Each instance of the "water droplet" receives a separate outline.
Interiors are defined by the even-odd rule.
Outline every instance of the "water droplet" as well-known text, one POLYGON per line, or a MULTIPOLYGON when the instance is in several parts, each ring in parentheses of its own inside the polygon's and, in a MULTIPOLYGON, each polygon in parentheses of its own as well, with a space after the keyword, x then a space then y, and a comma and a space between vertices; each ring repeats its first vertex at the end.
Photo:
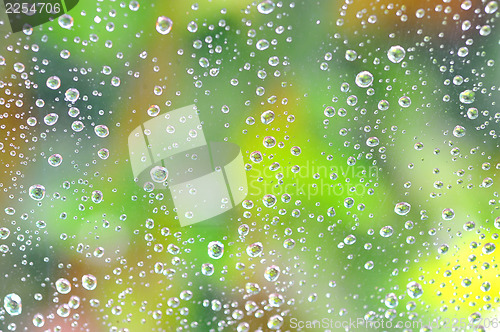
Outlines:
POLYGON ((414 281, 413 281, 407 284, 407 293, 411 298, 416 299, 422 296, 423 294, 423 290, 421 285, 414 281))
POLYGON ((398 63, 402 61, 404 58, 406 53, 405 50, 401 46, 397 45, 390 47, 390 48, 387 53, 387 56, 390 61, 394 63, 398 63))
POLYGON ((160 34, 165 35, 169 33, 172 29, 173 23, 171 19, 167 17, 163 16, 159 16, 157 19, 156 25, 156 29, 160 34))
POLYGON ((469 119, 476 119, 478 117, 479 113, 477 109, 478 108, 469 108, 467 112, 467 115, 469 119))
POLYGON ((59 278, 55 283, 56 288, 59 293, 62 294, 68 294, 71 290, 71 284, 68 280, 64 278, 59 278))
POLYGON ((447 208, 442 211, 442 219, 445 220, 452 220, 455 216, 454 210, 450 208, 447 208))
POLYGON ((108 158, 109 156, 109 150, 105 148, 101 148, 97 153, 99 157, 100 158, 104 160, 108 158))
POLYGON ((97 284, 97 280, 95 276, 91 274, 87 274, 82 277, 82 286, 87 290, 93 290, 96 288, 97 284))
POLYGON ((147 113, 148 115, 152 117, 153 117, 157 116, 160 112, 160 107, 157 105, 152 105, 148 108, 147 113))
POLYGON ((263 197, 263 203, 265 206, 270 208, 276 204, 277 200, 275 196, 271 194, 268 194, 263 197))
POLYGON ((264 124, 269 124, 274 121, 275 115, 273 111, 269 110, 262 113, 261 118, 261 122, 264 124))
POLYGON ((168 176, 168 171, 165 167, 161 166, 155 166, 151 169, 150 174, 151 178, 154 182, 161 183, 167 180, 168 176))
POLYGON ((68 305, 69 304, 63 304, 59 306, 56 312, 57 312, 58 316, 65 318, 69 316, 71 311, 71 310, 68 305))
POLYGON ((65 92, 65 96, 67 100, 73 103, 79 99, 80 95, 80 91, 74 88, 70 88, 65 92))
POLYGON ((344 243, 347 245, 353 245, 356 241, 356 237, 353 235, 351 234, 346 237, 345 236, 344 243))
POLYGON ((208 59, 205 57, 201 57, 199 60, 199 64, 202 68, 206 68, 209 67, 210 64, 208 59))
POLYGON ((270 317, 267 323, 268 328, 272 330, 278 330, 282 327, 283 323, 283 317, 277 314, 270 317))
POLYGON ((369 137, 366 141, 366 145, 370 147, 375 147, 379 145, 379 139, 376 137, 369 137))
POLYGON ((283 243, 283 247, 286 249, 293 249, 295 245, 295 241, 292 239, 286 239, 283 243))
POLYGON ((279 267, 275 265, 270 265, 272 266, 267 267, 265 271, 264 276, 268 281, 273 282, 277 280, 279 278, 280 274, 280 269, 279 267))
POLYGON ((421 8, 419 10, 418 8, 415 14, 417 18, 423 18, 425 15, 425 10, 421 8))
POLYGON ((0 239, 3 240, 7 239, 8 238, 10 234, 10 230, 8 228, 4 227, 0 228, 0 239))
POLYGON ((32 321, 34 326, 37 327, 43 327, 45 323, 45 320, 43 315, 39 313, 35 314, 32 321))
POLYGON ((459 125, 458 125, 454 128, 453 133, 453 135, 458 138, 465 136, 465 131, 466 131, 464 127, 459 125))
POLYGON ((59 117, 56 113, 48 113, 44 118, 44 123, 50 126, 54 125, 57 121, 59 117))
POLYGON ((262 254, 263 250, 263 246, 261 242, 255 242, 257 243, 250 244, 246 249, 246 251, 249 256, 254 258, 259 256, 262 254))
POLYGON ((45 188, 43 185, 35 184, 36 185, 32 185, 29 189, 29 196, 33 199, 38 201, 42 200, 45 196, 45 188))
POLYGON ((296 146, 292 147, 290 150, 292 155, 297 156, 301 154, 301 150, 300 147, 296 146))
POLYGON ((241 237, 243 237, 247 235, 248 235, 249 231, 249 229, 248 225, 244 224, 243 224, 238 227, 238 232, 241 237))
POLYGON ((60 166, 63 160, 63 157, 59 154, 52 154, 48 159, 48 164, 54 167, 60 166))
POLYGON ((263 159, 263 157, 260 151, 255 151, 250 154, 250 159, 255 163, 260 163, 263 159))
POLYGON ((406 215, 410 212, 411 206, 409 203, 404 202, 400 202, 396 204, 394 210, 398 215, 406 215))
POLYGON ((224 245, 219 241, 213 241, 208 244, 208 256, 214 259, 219 259, 223 256, 224 250, 224 245))
POLYGON ((61 81, 59 77, 57 76, 52 76, 47 79, 46 84, 47 87, 53 90, 57 90, 61 85, 61 81))
POLYGON ((491 243, 487 243, 483 246, 482 251, 485 254, 490 254, 494 252, 496 248, 495 244, 491 243))
POLYGON ((108 136, 109 134, 109 130, 107 126, 105 125, 97 125, 96 127, 95 125, 94 131, 97 136, 103 138, 108 136))
POLYGON ((500 217, 497 217, 494 222, 494 226, 498 229, 500 229, 500 217))
POLYGON ((267 15, 273 12, 275 8, 275 5, 273 1, 269 0, 264 0, 257 5, 257 9, 259 13, 267 15))
POLYGON ((331 106, 327 106, 329 107, 326 107, 324 111, 324 115, 327 117, 333 117, 335 114, 335 108, 331 106))
POLYGON ((214 271, 214 268, 212 264, 208 263, 204 263, 201 268, 202 274, 206 276, 210 276, 213 275, 214 271))
POLYGON ((498 4, 496 0, 491 0, 493 1, 488 2, 486 6, 485 7, 485 11, 487 14, 491 14, 495 13, 498 9, 498 4))
POLYGON ((470 279, 466 278, 464 278, 461 283, 463 287, 469 287, 472 283, 472 281, 470 279))
POLYGON ((369 87, 372 84, 373 80, 373 75, 368 71, 362 71, 358 73, 355 79, 356 85, 363 88, 369 87))
POLYGON ((348 197, 344 199, 344 206, 347 208, 352 208, 355 202, 354 198, 348 197))
POLYGON ((369 261, 365 263, 364 268, 367 270, 372 270, 374 266, 374 262, 373 261, 369 261))
POLYGON ((353 50, 347 50, 345 53, 345 59, 349 61, 354 61, 357 57, 357 52, 353 50))
POLYGON ((459 98, 462 103, 466 104, 470 104, 474 102, 475 100, 475 92, 474 92, 471 90, 464 90, 464 91, 460 93, 459 98))
POLYGON ((73 17, 68 14, 63 14, 58 18, 58 22, 61 27, 65 29, 71 29, 74 23, 73 17))
POLYGON ((444 254, 448 252, 449 248, 449 246, 445 244, 443 245, 441 245, 438 249, 438 253, 440 254, 444 254))
POLYGON ((79 132, 83 130, 85 126, 84 125, 81 121, 74 121, 71 126, 72 128, 72 130, 76 131, 74 132, 79 132))
POLYGON ((12 316, 16 316, 22 313, 22 302, 20 296, 15 293, 7 294, 4 298, 4 307, 8 314, 12 316))
POLYGON ((411 101, 410 97, 406 96, 402 96, 398 101, 399 105, 402 107, 406 108, 410 106, 411 105, 411 101))
POLYGON ((393 293, 388 293, 390 294, 387 294, 384 300, 385 305, 389 308, 394 308, 398 306, 398 300, 397 296, 393 293))
POLYGON ((490 282, 486 281, 482 283, 481 287, 480 287, 483 292, 486 292, 490 290, 491 289, 491 285, 490 282))
POLYGON ((16 72, 20 73, 24 72, 25 68, 25 65, 22 63, 18 62, 16 63, 15 63, 13 67, 16 72))
POLYGON ((274 137, 270 136, 266 136, 263 141, 263 145, 267 148, 271 148, 275 146, 276 144, 276 139, 274 137))
POLYGON ((187 26, 187 30, 192 33, 195 33, 198 29, 198 24, 197 26, 196 22, 192 21, 190 22, 189 22, 187 26))
POLYGON ((103 198, 103 193, 101 191, 97 190, 96 190, 92 192, 91 197, 92 201, 97 204, 102 202, 103 198))
POLYGON ((393 228, 390 226, 385 226, 380 229, 380 234, 381 236, 386 238, 391 236, 393 233, 393 228))

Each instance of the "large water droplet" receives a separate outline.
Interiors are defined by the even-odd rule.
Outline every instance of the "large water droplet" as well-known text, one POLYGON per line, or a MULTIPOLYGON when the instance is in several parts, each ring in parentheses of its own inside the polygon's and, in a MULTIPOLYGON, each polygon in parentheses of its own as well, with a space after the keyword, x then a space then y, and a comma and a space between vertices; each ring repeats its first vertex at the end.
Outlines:
POLYGON ((58 89, 61 85, 61 81, 59 77, 57 76, 52 76, 48 78, 46 82, 46 86, 51 89, 54 90, 58 89))
POLYGON ((404 58, 406 53, 404 49, 401 46, 397 45, 396 46, 392 46, 388 51, 387 56, 390 61, 394 63, 398 63, 402 61, 404 58))
POLYGON ((263 112, 261 116, 261 122, 264 124, 269 124, 274 121, 275 115, 273 111, 269 110, 264 112, 263 112))
POLYGON ((165 182, 168 177, 168 171, 165 167, 161 166, 156 166, 152 168, 150 172, 151 179, 155 182, 160 183, 165 182))
POLYGON ((257 9, 259 13, 264 14, 269 14, 273 12, 275 8, 275 5, 273 1, 269 0, 264 0, 257 5, 257 9))
POLYGON ((400 202, 396 204, 394 210, 398 215, 406 215, 410 212, 411 206, 409 203, 405 202, 400 202))
POLYGON ((95 125, 94 131, 98 137, 99 137, 103 138, 108 136, 109 134, 109 130, 107 126, 105 125, 97 125, 96 127, 95 125))
POLYGON ((62 294, 68 294, 71 290, 71 284, 68 280, 64 278, 59 278, 55 283, 56 288, 59 293, 62 294))
POLYGON ((54 125, 57 121, 59 117, 58 114, 54 113, 48 113, 44 118, 44 123, 50 126, 54 125))
POLYGON ((459 125, 458 125, 454 128, 453 133, 453 135, 458 138, 465 136, 465 131, 466 131, 464 127, 459 125))
POLYGON ((271 194, 268 194, 263 197, 263 202, 266 207, 271 207, 275 205, 277 201, 277 200, 275 196, 271 194))
POLYGON ((91 274, 87 274, 82 277, 82 286, 87 290, 93 290, 96 288, 97 284, 97 280, 95 276, 91 274))
POLYGON ((442 211, 442 218, 445 220, 452 220, 455 216, 454 210, 450 208, 447 208, 442 211))
POLYGON ((32 185, 29 189, 29 196, 33 199, 38 201, 43 199, 45 196, 45 188, 43 185, 35 184, 36 185, 32 185))
POLYGON ((171 19, 167 17, 163 16, 159 16, 156 23, 156 29, 160 34, 165 35, 169 33, 172 29, 173 23, 171 19))
POLYGON ((264 276, 268 281, 272 282, 276 281, 279 277, 280 273, 280 269, 279 267, 275 265, 270 265, 272 266, 267 267, 265 271, 264 276))
POLYGON ((422 296, 423 294, 423 290, 421 285, 414 281, 413 281, 407 284, 407 293, 411 298, 416 299, 422 296))
POLYGON ((49 156, 48 160, 48 164, 54 167, 60 166, 63 160, 63 157, 59 154, 54 154, 50 156, 49 156))
POLYGON ((22 302, 20 296, 15 293, 7 294, 4 298, 4 307, 8 314, 12 316, 16 316, 22 313, 22 302))
POLYGON ((358 73, 355 79, 356 84, 360 87, 364 88, 368 87, 372 84, 373 80, 373 75, 368 71, 363 71, 359 73, 358 73))
POLYGON ((475 100, 475 92, 474 92, 471 90, 464 90, 464 91, 460 93, 459 98, 462 103, 466 104, 470 104, 474 102, 475 100))
POLYGON ((63 14, 58 18, 58 22, 61 27, 65 29, 71 29, 72 25, 73 27, 74 22, 73 17, 68 14, 63 14))
POLYGON ((246 249, 247 254, 251 257, 257 257, 261 255, 263 251, 263 246, 261 242, 257 242, 248 246, 246 249))
POLYGON ((214 259, 219 259, 223 256, 224 250, 224 245, 219 241, 213 241, 208 244, 208 256, 214 259))

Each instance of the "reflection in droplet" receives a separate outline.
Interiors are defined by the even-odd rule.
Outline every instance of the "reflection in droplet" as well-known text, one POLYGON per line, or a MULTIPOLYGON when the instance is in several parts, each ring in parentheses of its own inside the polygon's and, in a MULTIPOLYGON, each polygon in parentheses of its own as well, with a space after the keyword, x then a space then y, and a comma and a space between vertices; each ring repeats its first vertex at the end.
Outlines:
POLYGON ((93 290, 95 289, 97 285, 97 281, 96 277, 91 274, 87 274, 82 277, 82 286, 87 290, 93 290))
POLYGON ((165 35, 169 33, 172 29, 173 23, 171 19, 167 17, 163 16, 159 16, 156 23, 156 29, 160 34, 165 35))
POLYGON ((407 284, 407 293, 411 298, 416 299, 422 296, 423 294, 423 290, 421 285, 414 281, 413 281, 407 284))
POLYGON ((219 259, 223 256, 224 250, 224 245, 219 241, 213 241, 208 244, 208 256, 214 259, 219 259))
POLYGON ((43 185, 35 184, 36 185, 32 185, 29 189, 29 196, 33 199, 38 201, 43 199, 45 196, 45 188, 43 185))
POLYGON ((22 313, 22 301, 20 297, 20 296, 15 293, 7 294, 4 298, 4 307, 8 314, 12 316, 16 316, 22 313))
POLYGON ((392 46, 388 51, 387 56, 390 61, 394 63, 398 63, 402 61, 404 58, 406 53, 404 49, 401 46, 397 45, 396 46, 392 46))
POLYGON ((273 1, 269 0, 264 0, 257 5, 257 9, 259 13, 264 14, 269 14, 273 12, 275 8, 275 5, 273 1))

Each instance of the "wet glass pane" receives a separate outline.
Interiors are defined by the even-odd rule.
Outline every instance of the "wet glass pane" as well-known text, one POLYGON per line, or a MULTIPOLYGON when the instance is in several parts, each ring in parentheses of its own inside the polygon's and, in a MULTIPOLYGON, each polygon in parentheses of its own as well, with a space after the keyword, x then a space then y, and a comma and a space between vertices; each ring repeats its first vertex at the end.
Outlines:
POLYGON ((261 1, 221 0, 179 1, 61 0, 45 2, 2 0, 0 8, 0 331, 323 331, 498 331, 500 292, 497 250, 500 225, 498 172, 500 167, 499 55, 498 0, 377 0, 261 1))

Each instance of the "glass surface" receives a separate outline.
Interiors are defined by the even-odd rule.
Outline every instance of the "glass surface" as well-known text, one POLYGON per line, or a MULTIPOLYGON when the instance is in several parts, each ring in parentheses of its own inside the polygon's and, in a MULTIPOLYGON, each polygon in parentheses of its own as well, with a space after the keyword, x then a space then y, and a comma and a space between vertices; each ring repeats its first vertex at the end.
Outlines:
POLYGON ((498 261, 500 148, 499 73, 500 41, 497 23, 500 13, 497 0, 390 0, 247 1, 239 0, 159 1, 97 0, 32 2, 0 0, 0 331, 450 331, 499 331, 500 290, 498 261))

